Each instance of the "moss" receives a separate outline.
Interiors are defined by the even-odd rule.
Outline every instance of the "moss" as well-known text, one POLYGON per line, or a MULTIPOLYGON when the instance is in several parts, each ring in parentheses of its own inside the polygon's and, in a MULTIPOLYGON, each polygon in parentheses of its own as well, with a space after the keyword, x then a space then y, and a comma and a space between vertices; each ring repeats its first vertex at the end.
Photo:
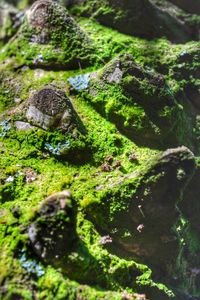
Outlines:
MULTIPOLYGON (((159 126, 149 121, 144 107, 124 92, 125 88, 137 82, 137 89, 144 92, 149 97, 155 94, 166 99, 170 92, 176 100, 173 109, 164 104, 158 112, 159 117, 171 121, 170 135, 173 130, 179 138, 179 143, 188 145, 192 144, 193 123, 188 116, 189 109, 182 92, 188 84, 198 86, 195 73, 198 68, 198 53, 194 54, 193 63, 179 62, 180 54, 186 50, 189 54, 197 51, 198 43, 190 43, 183 45, 172 45, 165 39, 150 41, 124 35, 98 24, 90 19, 78 19, 81 27, 90 37, 94 46, 82 52, 76 39, 70 48, 59 32, 52 35, 52 41, 47 45, 30 44, 29 39, 32 33, 25 20, 15 40, 9 42, 1 52, 2 70, 0 95, 1 109, 1 120, 9 120, 11 128, 0 140, 1 149, 0 178, 0 284, 6 290, 1 299, 12 299, 20 294, 25 299, 71 299, 123 299, 124 289, 131 294, 137 292, 150 294, 156 289, 155 299, 162 299, 161 295, 172 297, 172 292, 164 285, 154 280, 155 275, 148 266, 138 263, 138 259, 122 258, 122 253, 112 253, 112 245, 102 245, 99 241, 105 233, 104 229, 111 224, 114 235, 118 229, 115 223, 119 215, 128 210, 131 199, 139 188, 144 179, 144 175, 157 158, 159 152, 158 147, 145 147, 136 141, 135 135, 129 136, 123 134, 116 125, 119 119, 124 129, 130 128, 144 140, 143 132, 150 127, 156 135, 160 134, 159 126), (38 206, 45 197, 65 189, 70 189, 78 207, 77 225, 78 245, 67 262, 75 269, 57 269, 52 266, 41 265, 45 273, 39 277, 23 268, 19 253, 23 248, 29 260, 39 262, 30 249, 27 234, 27 230, 38 206), (73 138, 58 131, 48 132, 38 129, 22 132, 16 131, 14 124, 16 120, 23 120, 20 111, 20 104, 28 99, 32 90, 36 90, 51 82, 66 91, 72 100, 73 104, 85 127, 85 132, 73 138), (96 84, 97 94, 92 97, 86 92, 76 93, 71 91, 68 79, 74 76, 98 71, 98 76, 102 74, 102 66, 112 58, 125 53, 130 53, 141 67, 152 73, 163 72, 170 89, 164 88, 157 91, 155 86, 146 80, 138 80, 132 76, 125 76, 121 86, 115 84, 111 85, 105 84, 104 89, 96 84), (70 60, 78 56, 80 60, 88 61, 94 65, 83 70, 77 64, 74 71, 56 71, 52 68, 71 68, 70 60), (71 141, 69 152, 62 156, 56 155, 54 150, 67 141, 71 141), (32 62, 40 54, 43 59, 42 69, 21 68, 25 65, 32 67, 32 62), (102 171, 102 164, 107 163, 107 156, 113 157, 109 172, 102 171), (34 172, 34 179, 29 183, 27 170, 34 172), (59 44, 61 52, 55 51, 55 44, 59 44), (129 158, 133 153, 137 159, 132 161, 129 158), (13 100, 20 97, 19 103, 13 100), (192 72, 191 78, 186 74, 192 72), (47 66, 52 70, 44 70, 47 66)), ((199 242, 195 234, 189 234, 191 241, 186 241, 191 253, 199 252, 199 242)), ((123 240, 132 239, 132 233, 129 227, 117 232, 123 240)), ((149 177, 149 183, 157 182, 161 175, 149 177)), ((101 14, 113 13, 101 4, 101 14)), ((151 192, 147 189, 143 192, 147 195, 151 192)), ((163 137, 163 144, 166 148, 166 141, 163 137)))

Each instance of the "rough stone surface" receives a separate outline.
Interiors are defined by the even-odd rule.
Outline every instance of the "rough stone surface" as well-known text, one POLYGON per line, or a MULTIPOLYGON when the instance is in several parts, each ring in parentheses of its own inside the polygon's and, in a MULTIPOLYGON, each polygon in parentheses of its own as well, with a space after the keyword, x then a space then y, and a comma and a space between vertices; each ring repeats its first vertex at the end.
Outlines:
POLYGON ((200 232, 199 215, 200 217, 200 197, 199 199, 200 191, 199 181, 200 179, 200 170, 199 165, 195 171, 195 172, 193 177, 184 193, 183 201, 180 203, 180 207, 182 212, 184 215, 189 221, 192 227, 193 228, 199 232, 200 232))
POLYGON ((32 129, 36 128, 35 127, 30 125, 29 123, 21 121, 17 121, 15 122, 16 130, 20 131, 24 131, 32 129))
POLYGON ((70 132, 74 127, 76 119, 75 116, 72 105, 70 101, 66 96, 65 93, 52 87, 47 86, 34 94, 29 101, 29 105, 26 113, 26 117, 29 122, 34 125, 42 128, 46 130, 50 129, 61 128, 65 132, 70 132))
POLYGON ((36 67, 60 69, 73 69, 90 65, 93 60, 94 62, 94 47, 91 40, 88 37, 80 28, 76 21, 72 18, 64 7, 56 2, 49 0, 39 0, 34 2, 32 6, 26 12, 24 21, 8 48, 9 52, 8 55, 15 56, 15 48, 21 48, 22 50, 20 54, 19 64, 27 64, 36 67))
POLYGON ((5 300, 59 299, 76 300, 102 299, 107 300, 199 300, 200 290, 200 252, 199 157, 200 153, 199 46, 192 28, 199 30, 199 17, 184 11, 166 0, 103 0, 37 1, 30 7, 32 0, 7 0, 26 10, 26 16, 21 26, 11 39, 0 40, 0 237, 0 299, 5 300), (69 5, 70 13, 78 17, 74 20, 60 3, 69 5), (192 41, 185 44, 172 44, 171 41, 188 41, 192 36, 192 41), (80 18, 84 15, 93 18, 80 18), (168 38, 155 39, 164 36, 168 38))
POLYGON ((188 0, 168 0, 170 1, 176 5, 180 7, 186 11, 190 13, 199 14, 200 14, 200 1, 198 0, 192 0, 194 1, 188 0))

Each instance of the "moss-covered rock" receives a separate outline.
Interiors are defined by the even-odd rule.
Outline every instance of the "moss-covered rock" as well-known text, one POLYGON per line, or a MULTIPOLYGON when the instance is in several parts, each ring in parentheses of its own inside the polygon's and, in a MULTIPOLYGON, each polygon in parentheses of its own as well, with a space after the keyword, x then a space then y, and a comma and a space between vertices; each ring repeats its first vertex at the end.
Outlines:
POLYGON ((155 5, 150 1, 146 0, 142 1, 120 1, 104 0, 102 4, 95 0, 83 1, 81 9, 79 9, 82 2, 77 5, 79 7, 73 9, 74 12, 78 11, 87 16, 91 15, 93 17, 97 20, 104 25, 109 26, 118 30, 121 32, 132 35, 136 35, 145 38, 157 38, 165 36, 169 39, 174 42, 184 42, 188 41, 191 37, 191 33, 189 28, 179 19, 170 12, 170 10, 164 10, 160 8, 155 5))
MULTIPOLYGON (((94 17, 72 19, 64 8, 57 3, 44 0, 35 2, 27 12, 23 23, 19 30, 1 50, 0 79, 0 292, 0 299, 94 300, 103 299, 111 300, 134 299, 164 300, 172 298, 178 300, 198 299, 200 294, 199 279, 200 259, 198 190, 199 168, 195 169, 195 157, 187 147, 165 150, 171 147, 186 145, 198 156, 199 150, 199 43, 194 41, 186 44, 173 44, 165 38, 154 40, 166 33, 169 39, 185 41, 185 28, 189 37, 196 38, 192 28, 198 25, 198 16, 187 14, 166 0, 137 1, 138 9, 143 4, 144 14, 135 17, 131 8, 136 1, 67 1, 71 10, 76 16, 81 14, 94 17), (131 29, 133 35, 126 35, 119 32, 131 29), (110 24, 110 28, 104 26, 93 19, 110 24), (142 31, 146 28, 144 40, 134 35, 144 36, 142 31), (169 20, 173 20, 172 26, 168 32, 169 20), (179 32, 173 32, 178 23, 179 32), (148 17, 144 19, 148 9, 148 17)), ((19 7, 26 7, 33 1, 9 0, 19 7)))
POLYGON ((27 12, 23 23, 14 39, 7 44, 1 55, 1 60, 5 60, 12 56, 11 62, 16 66, 28 65, 32 67, 50 68, 59 69, 70 69, 77 68, 88 65, 94 60, 95 55, 92 43, 85 33, 81 30, 73 18, 70 16, 65 8, 54 2, 50 1, 36 1, 27 12))
POLYGON ((163 148, 162 143, 169 146, 179 146, 182 142, 182 137, 179 132, 180 126, 186 126, 184 133, 187 133, 189 146, 193 145, 192 128, 188 128, 189 117, 181 109, 172 91, 165 81, 163 76, 151 70, 143 68, 135 62, 132 56, 128 54, 124 54, 113 60, 107 65, 98 74, 92 74, 89 86, 89 99, 94 106, 104 115, 114 122, 120 131, 139 144, 163 148), (182 123, 182 119, 185 119, 185 124, 182 123))
POLYGON ((183 201, 180 204, 180 208, 184 216, 187 220, 189 220, 190 225, 198 231, 200 230, 200 225, 198 219, 199 214, 200 212, 199 193, 199 185, 198 185, 200 174, 200 170, 199 165, 195 171, 195 172, 193 177, 184 193, 183 201))
POLYGON ((157 269, 157 275, 160 271, 167 279, 171 268, 175 262, 178 256, 179 245, 176 234, 173 230, 173 225, 178 221, 179 213, 176 208, 178 203, 182 200, 183 192, 189 181, 192 178, 195 167, 195 162, 193 154, 185 147, 175 148, 166 151, 152 163, 151 163, 146 171, 140 174, 135 173, 126 178, 122 181, 102 191, 99 201, 89 203, 85 208, 88 216, 96 225, 99 230, 109 235, 115 244, 108 247, 117 253, 123 253, 132 258, 137 259, 141 262, 147 262, 157 269))
POLYGON ((38 211, 35 215, 35 221, 29 226, 28 233, 32 248, 37 255, 46 263, 52 263, 57 266, 62 263, 63 256, 72 251, 74 242, 76 239, 76 233, 75 228, 76 224, 75 217, 75 210, 72 205, 72 199, 70 191, 64 191, 48 197, 41 205, 40 209, 38 211))

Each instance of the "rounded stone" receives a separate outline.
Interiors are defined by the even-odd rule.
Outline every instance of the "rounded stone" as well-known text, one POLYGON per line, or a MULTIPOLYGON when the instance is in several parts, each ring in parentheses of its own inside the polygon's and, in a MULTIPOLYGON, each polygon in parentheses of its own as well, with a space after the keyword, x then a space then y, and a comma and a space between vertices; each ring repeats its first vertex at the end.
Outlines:
POLYGON ((47 86, 33 94, 29 101, 28 110, 27 108, 26 116, 27 120, 33 125, 40 127, 46 130, 49 129, 61 128, 66 132, 70 130, 72 124, 74 124, 74 116, 73 109, 72 105, 70 101, 63 91, 62 91, 50 86, 47 86))
POLYGON ((48 12, 49 8, 52 4, 52 1, 46 0, 39 0, 34 3, 27 14, 28 21, 32 26, 34 28, 42 29, 43 27, 47 25, 48 21, 49 17, 48 19, 49 14, 48 12))

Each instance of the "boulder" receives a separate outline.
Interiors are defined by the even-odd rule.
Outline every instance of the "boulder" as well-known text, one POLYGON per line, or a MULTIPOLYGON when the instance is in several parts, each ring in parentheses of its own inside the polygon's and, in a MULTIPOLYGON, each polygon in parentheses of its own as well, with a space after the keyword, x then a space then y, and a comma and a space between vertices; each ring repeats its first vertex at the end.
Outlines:
POLYGON ((70 16, 67 10, 56 2, 49 0, 37 0, 26 13, 24 21, 15 37, 4 49, 2 60, 5 60, 9 57, 15 58, 15 64, 51 69, 71 69, 80 68, 80 66, 87 66, 92 62, 94 62, 94 48, 91 41, 81 29, 74 19, 70 16), (20 47, 21 51, 17 51, 20 47))
POLYGON ((112 251, 116 251, 119 254, 125 252, 127 256, 143 263, 145 262, 154 267, 158 274, 162 273, 162 276, 168 276, 167 270, 175 264, 179 251, 179 245, 176 234, 172 229, 179 218, 179 211, 176 206, 182 200, 183 192, 193 175, 195 168, 195 161, 193 153, 185 147, 180 147, 173 149, 168 149, 150 163, 145 172, 129 178, 120 183, 116 183, 116 187, 112 186, 107 192, 103 190, 101 201, 86 208, 88 217, 91 218, 99 230, 111 237, 113 242, 112 251))
POLYGON ((51 130, 59 128, 64 132, 71 132, 76 126, 76 118, 74 110, 72 104, 63 91, 57 89, 51 86, 47 86, 34 93, 32 97, 28 101, 26 115, 27 120, 32 124, 45 130, 51 130))
MULTIPOLYGON (((137 143, 153 147, 170 147, 175 147, 182 143, 178 130, 180 124, 177 124, 177 119, 181 121, 183 112, 180 109, 173 93, 165 81, 163 75, 157 73, 149 69, 145 69, 136 63, 130 54, 123 54, 113 60, 109 63, 97 74, 96 78, 90 80, 89 87, 89 96, 90 100, 102 114, 106 115, 110 120, 114 122, 119 130, 137 143)), ((185 142, 192 133, 188 134, 189 127, 186 128, 188 138, 183 141, 185 142)))
POLYGON ((28 229, 28 234, 31 246, 34 252, 46 263, 50 263, 56 266, 62 264, 62 260, 72 249, 74 243, 76 239, 75 224, 76 223, 75 216, 75 210, 73 207, 73 200, 70 191, 64 191, 52 195, 45 199, 40 206, 37 212, 35 213, 34 220, 28 229))

